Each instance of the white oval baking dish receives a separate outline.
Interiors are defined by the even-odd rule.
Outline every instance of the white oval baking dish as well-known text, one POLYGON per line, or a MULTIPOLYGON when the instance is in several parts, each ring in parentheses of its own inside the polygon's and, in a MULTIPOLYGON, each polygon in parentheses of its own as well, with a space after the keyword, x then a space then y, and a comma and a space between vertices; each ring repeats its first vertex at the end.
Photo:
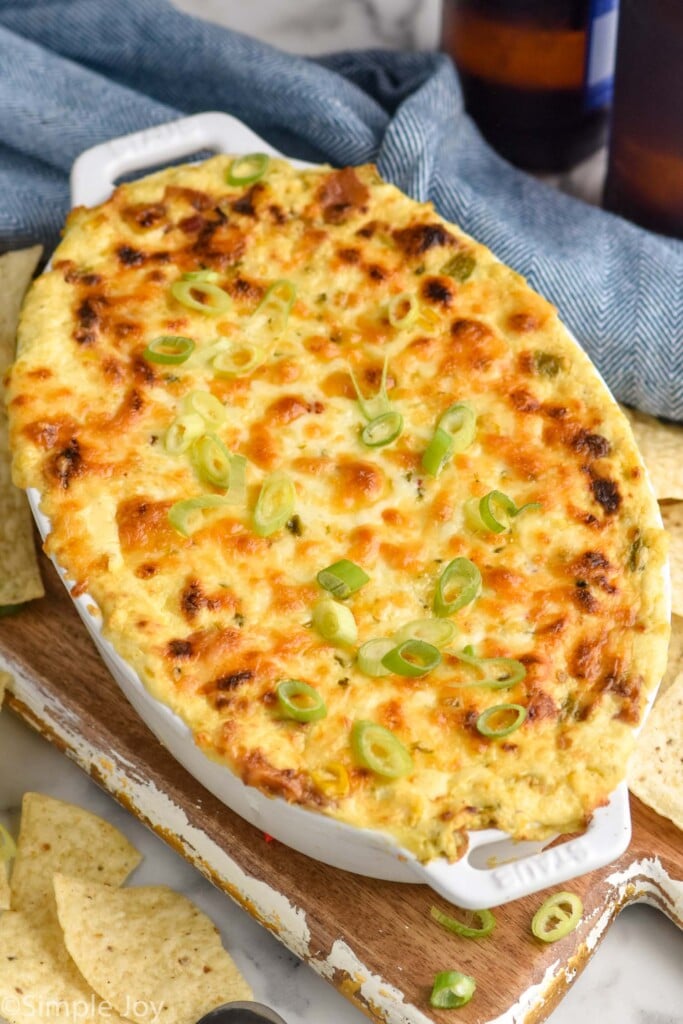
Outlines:
MULTIPOLYGON (((332 866, 367 876, 398 882, 424 882, 448 900, 464 908, 477 909, 499 905, 553 885, 557 885, 613 861, 627 848, 631 834, 628 793, 625 782, 619 785, 606 806, 597 810, 585 834, 550 847, 548 842, 516 842, 500 831, 490 830, 469 833, 469 852, 455 864, 438 858, 424 865, 385 833, 350 826, 248 787, 226 767, 209 759, 199 750, 187 725, 167 707, 152 698, 132 668, 117 653, 101 632, 101 619, 91 596, 82 594, 73 601, 107 668, 144 722, 169 751, 208 790, 247 821, 292 848, 332 866)), ((83 153, 74 164, 71 179, 73 205, 94 205, 106 200, 120 177, 193 156, 202 151, 239 153, 258 151, 281 155, 233 116, 210 111, 101 144, 83 153)), ((50 523, 40 510, 40 493, 32 489, 28 499, 43 539, 50 532, 50 523)), ((63 580, 65 572, 55 564, 63 580)))

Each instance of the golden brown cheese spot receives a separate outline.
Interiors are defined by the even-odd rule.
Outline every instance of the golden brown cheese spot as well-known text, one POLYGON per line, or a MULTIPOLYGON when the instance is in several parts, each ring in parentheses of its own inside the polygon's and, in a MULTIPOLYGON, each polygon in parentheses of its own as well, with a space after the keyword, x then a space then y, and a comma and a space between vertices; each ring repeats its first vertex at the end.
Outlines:
POLYGON ((456 375, 464 371, 473 370, 478 371, 487 369, 494 361, 505 353, 505 347, 488 326, 476 320, 461 318, 453 322, 450 329, 451 344, 447 347, 447 353, 439 368, 440 374, 447 376, 456 375))
POLYGON ((151 229, 159 225, 167 217, 167 206, 163 203, 138 203, 124 207, 121 211, 121 215, 127 224, 131 227, 142 231, 151 229))
POLYGON ((380 535, 377 530, 369 526, 360 526, 354 528, 349 535, 349 557, 360 564, 371 565, 375 563, 379 553, 380 545, 380 535))
POLYGON ((542 450, 527 446, 520 445, 518 438, 495 434, 482 434, 480 440, 486 451, 496 456, 518 475, 521 479, 532 481, 539 479, 547 465, 547 461, 542 450))
POLYGON ((323 216, 326 223, 338 224, 346 220, 350 212, 362 212, 369 199, 369 189, 358 177, 353 167, 347 167, 340 170, 331 172, 323 182, 318 193, 318 198, 323 209, 323 216))
POLYGON ((532 689, 527 700, 527 722, 541 721, 558 717, 559 709, 553 699, 548 693, 541 689, 532 689))
POLYGON ((525 413, 536 412, 540 407, 540 402, 527 390, 521 388, 517 388, 510 392, 509 397, 510 402, 517 411, 525 413))
POLYGON ((523 311, 510 315, 507 320, 507 325, 510 330, 517 333, 528 333, 539 330, 542 325, 543 320, 533 313, 523 311))
POLYGON ((404 543, 399 545, 386 542, 380 545, 380 552, 385 562, 394 570, 412 573, 418 572, 422 565, 422 546, 416 543, 412 544, 404 543))
POLYGON ((75 319, 79 325, 74 332, 74 338, 79 345, 90 345, 94 343, 103 325, 103 313, 108 301, 105 296, 94 294, 82 299, 76 309, 75 319))
POLYGON ((273 796, 279 796, 291 803, 320 805, 326 802, 325 798, 314 785, 306 773, 290 769, 278 769, 269 762, 260 750, 252 750, 242 760, 242 781, 247 785, 254 786, 273 796))
POLYGON ((246 303, 255 305, 259 303, 263 297, 265 290, 262 286, 241 275, 228 283, 226 289, 231 296, 238 301, 242 300, 246 303))
POLYGON ((294 421, 303 416, 309 414, 320 415, 324 410, 324 406, 320 401, 306 402, 302 397, 294 395, 285 395, 273 402, 268 409, 267 421, 275 424, 284 425, 294 421))
POLYGON ((392 236, 396 244, 406 258, 413 259, 420 256, 434 248, 447 246, 456 241, 454 237, 441 223, 435 222, 426 224, 418 224, 392 231, 392 236))
POLYGON ((380 468, 368 462, 351 460, 338 462, 335 483, 336 500, 342 508, 359 508, 378 500, 384 489, 384 475, 380 468))
POLYGON ((147 553, 175 545, 187 545, 188 541, 181 537, 168 522, 168 511, 173 502, 167 501, 153 501, 138 496, 121 502, 117 509, 116 519, 120 544, 124 553, 147 553))
POLYGON ((257 216, 257 210, 256 203, 259 197, 263 195, 266 190, 265 185, 261 182, 256 182, 241 196, 231 203, 231 209, 238 214, 253 217, 257 216))
POLYGON ((273 434, 263 421, 259 421, 250 426, 248 439, 245 448, 245 453, 248 458, 262 469, 271 470, 277 465, 279 458, 279 446, 273 434))
POLYGON ((165 189, 163 199, 170 204, 174 204, 178 203, 191 206, 194 209, 201 212, 210 208, 214 202, 211 196, 205 192, 188 187, 173 185, 168 185, 165 189))
POLYGON ((593 638, 583 637, 576 645, 568 662, 569 671, 577 678, 593 682, 597 680, 603 669, 604 650, 608 637, 603 633, 601 636, 593 638))
POLYGON ((361 259, 361 253, 359 249, 351 247, 345 247, 337 250, 336 256, 340 263, 347 265, 358 265, 361 259))
POLYGON ((310 609, 320 593, 316 586, 304 584, 288 584, 285 576, 278 574, 270 579, 272 594, 272 607, 274 611, 283 613, 294 612, 310 609))
POLYGON ((589 550, 584 553, 570 565, 569 570, 578 580, 583 580, 599 586, 608 594, 614 594, 617 588, 607 577, 608 572, 613 574, 614 570, 606 556, 599 551, 589 550))
POLYGON ((45 450, 50 450, 58 446, 66 446, 69 439, 76 431, 77 427, 75 421, 66 415, 52 419, 41 419, 28 424, 23 428, 23 432, 36 446, 45 450))

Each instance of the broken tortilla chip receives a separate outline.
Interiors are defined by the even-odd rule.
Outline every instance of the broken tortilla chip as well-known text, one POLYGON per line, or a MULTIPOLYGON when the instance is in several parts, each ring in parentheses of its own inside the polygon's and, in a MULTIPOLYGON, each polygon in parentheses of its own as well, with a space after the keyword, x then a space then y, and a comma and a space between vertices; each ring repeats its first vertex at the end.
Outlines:
POLYGON ((669 423, 665 423, 650 415, 622 406, 622 410, 628 418, 633 434, 646 466, 656 497, 660 500, 670 499, 683 500, 683 426, 669 423))
POLYGON ((124 1024, 123 1020, 106 1003, 102 1003, 88 986, 67 952, 57 920, 37 924, 30 915, 9 910, 0 917, 0 1004, 3 1016, 11 1024, 39 1024, 43 1021, 70 1024, 75 1020, 82 1024, 124 1024))
POLYGON ((666 691, 657 700, 647 719, 639 738, 629 767, 628 780, 630 791, 659 814, 669 819, 683 830, 683 673, 680 673, 666 691))
MULTIPOLYGON (((44 590, 38 566, 33 537, 32 519, 25 495, 13 485, 11 478, 11 456, 9 448, 7 415, 3 400, 0 404, 0 612, 14 611, 26 601, 43 596, 44 590)), ((0 257, 0 381, 4 381, 5 374, 14 359, 16 331, 21 303, 39 260, 42 249, 38 247, 7 253, 0 257)))
POLYGON ((683 617, 672 613, 671 624, 671 631, 667 667, 659 689, 658 700, 671 685, 676 677, 683 672, 683 617))
POLYGON ((204 1014, 222 1003, 251 998, 251 989, 222 945, 220 935, 214 924, 184 896, 164 887, 117 888, 56 874, 54 884, 58 913, 68 951, 84 977, 99 996, 133 1021, 153 1024, 156 1014, 166 1024, 194 1024, 204 1014))
POLYGON ((669 553, 671 580, 672 612, 679 616, 683 616, 683 502, 665 503, 660 506, 664 527, 669 536, 669 553))
POLYGON ((115 885, 121 884, 140 861, 140 854, 119 831, 107 822, 76 806, 36 793, 26 793, 23 799, 17 854, 11 880, 11 908, 39 918, 54 916, 53 874, 59 871, 67 871, 73 876, 84 879, 96 879, 115 885))

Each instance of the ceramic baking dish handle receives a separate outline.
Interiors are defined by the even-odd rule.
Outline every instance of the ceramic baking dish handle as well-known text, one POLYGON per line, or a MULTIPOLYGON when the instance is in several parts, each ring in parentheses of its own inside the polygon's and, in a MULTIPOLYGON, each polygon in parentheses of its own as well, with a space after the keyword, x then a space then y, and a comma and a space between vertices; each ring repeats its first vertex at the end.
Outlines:
POLYGON ((277 152, 238 119, 220 112, 205 112, 107 141, 84 152, 74 163, 71 174, 71 195, 73 205, 92 206, 105 201, 113 190, 118 179, 135 171, 142 171, 193 155, 203 150, 240 153, 263 151, 273 154, 277 152))
POLYGON ((451 902, 466 909, 476 910, 498 906, 549 886, 557 886, 614 860, 624 852, 631 838, 631 826, 626 783, 622 783, 612 795, 609 804, 596 811, 589 827, 583 835, 543 849, 541 843, 516 843, 493 830, 470 834, 470 850, 463 859, 453 864, 438 859, 423 866, 416 861, 411 864, 418 880, 426 883, 451 902))

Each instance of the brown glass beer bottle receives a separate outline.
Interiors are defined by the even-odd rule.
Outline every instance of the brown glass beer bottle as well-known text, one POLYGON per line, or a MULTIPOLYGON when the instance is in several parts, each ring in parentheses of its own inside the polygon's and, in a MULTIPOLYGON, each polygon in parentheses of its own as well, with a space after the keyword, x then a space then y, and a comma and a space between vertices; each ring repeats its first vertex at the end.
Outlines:
POLYGON ((607 112, 611 97, 618 0, 443 0, 442 46, 454 59, 462 81, 466 107, 487 140, 506 158, 523 168, 540 171, 560 171, 569 168, 599 148, 606 135, 607 112))
POLYGON ((622 0, 618 37, 614 103, 608 171, 604 202, 606 207, 654 231, 683 238, 683 0, 622 0))

